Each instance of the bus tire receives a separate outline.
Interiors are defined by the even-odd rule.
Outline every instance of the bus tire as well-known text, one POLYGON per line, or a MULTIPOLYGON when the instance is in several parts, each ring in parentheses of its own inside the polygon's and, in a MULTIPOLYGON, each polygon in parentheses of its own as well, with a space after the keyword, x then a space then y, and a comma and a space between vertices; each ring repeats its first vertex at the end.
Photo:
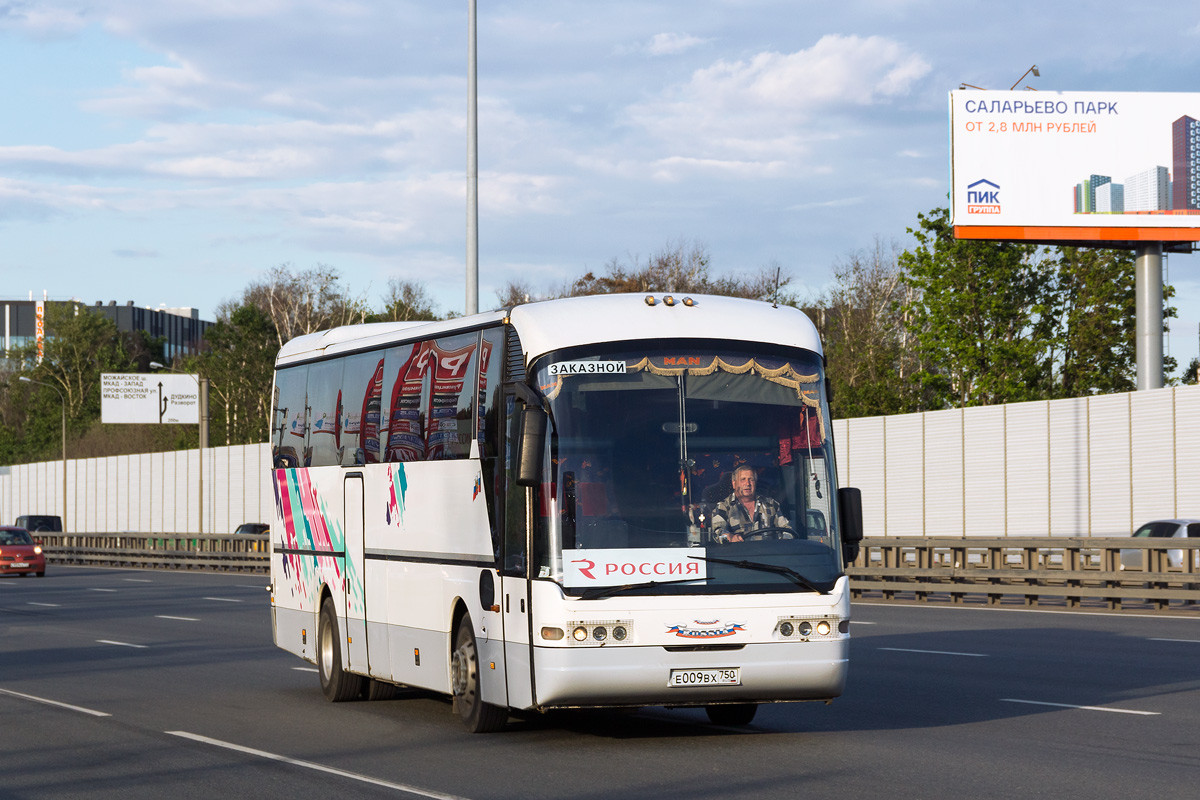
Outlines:
POLYGON ((705 711, 711 723, 718 725, 740 726, 749 724, 756 715, 757 704, 749 703, 745 704, 727 704, 706 706, 705 711))
POLYGON ((464 725, 471 733, 487 733, 501 730, 506 726, 508 715, 507 710, 482 701, 478 652, 472 623, 469 616, 464 614, 456 630, 451 661, 452 690, 457 710, 464 725))
POLYGON ((397 691, 397 686, 391 683, 374 679, 367 679, 365 683, 364 692, 365 699, 369 701, 384 701, 394 699, 397 691))
POLYGON ((358 697, 363 690, 363 676, 350 674, 343 669, 340 652, 340 638, 335 608, 331 600, 326 599, 322 606, 319 619, 318 646, 317 658, 321 687, 326 698, 331 702, 343 702, 358 697))

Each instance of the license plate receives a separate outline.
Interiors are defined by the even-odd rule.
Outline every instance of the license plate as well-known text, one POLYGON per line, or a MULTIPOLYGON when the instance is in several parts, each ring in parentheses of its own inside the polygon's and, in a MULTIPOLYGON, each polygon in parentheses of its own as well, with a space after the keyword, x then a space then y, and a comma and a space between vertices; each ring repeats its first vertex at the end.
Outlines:
POLYGON ((25 562, 15 562, 9 565, 12 568, 28 568, 29 564, 25 562))
POLYGON ((740 676, 740 667, 732 668, 690 669, 677 669, 671 670, 668 683, 668 687, 686 687, 712 685, 741 685, 740 676))

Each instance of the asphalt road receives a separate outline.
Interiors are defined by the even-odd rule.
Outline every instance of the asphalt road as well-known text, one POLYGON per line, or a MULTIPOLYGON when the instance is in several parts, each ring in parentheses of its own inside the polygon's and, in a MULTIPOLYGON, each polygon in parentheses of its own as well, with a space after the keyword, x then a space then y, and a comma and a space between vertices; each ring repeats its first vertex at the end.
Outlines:
POLYGON ((568 712, 511 721, 506 733, 467 735, 444 699, 412 692, 383 702, 326 703, 310 665, 272 646, 264 576, 51 567, 46 578, 0 578, 0 798, 420 797, 495 798, 977 798, 1194 797, 1200 770, 1200 620, 1167 617, 855 604, 851 675, 846 695, 832 704, 766 705, 747 729, 707 725, 702 711, 649 709, 634 713, 568 712))

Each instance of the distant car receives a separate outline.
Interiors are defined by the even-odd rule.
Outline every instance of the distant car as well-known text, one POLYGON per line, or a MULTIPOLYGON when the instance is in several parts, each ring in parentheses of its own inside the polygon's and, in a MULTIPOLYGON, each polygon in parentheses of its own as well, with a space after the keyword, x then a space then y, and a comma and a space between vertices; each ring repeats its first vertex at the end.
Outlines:
POLYGON ((236 534, 252 534, 256 535, 269 533, 269 525, 264 523, 243 523, 233 532, 236 534))
MULTIPOLYGON (((1141 526, 1132 534, 1133 538, 1200 538, 1200 519, 1169 519, 1149 522, 1141 526)), ((1140 570, 1143 565, 1143 550, 1128 550, 1122 549, 1120 555, 1120 568, 1140 570)), ((1172 567, 1182 567, 1184 562, 1183 549, 1173 549, 1168 551, 1168 564, 1172 567)), ((1197 566, 1200 566, 1200 551, 1191 550, 1192 556, 1197 566)))
POLYGON ((29 532, 63 532, 63 527, 61 517, 49 515, 23 515, 18 517, 15 522, 15 526, 23 529, 29 532))
POLYGON ((21 527, 11 526, 0 526, 0 574, 14 573, 24 575, 35 573, 39 578, 45 575, 45 558, 40 545, 35 542, 27 530, 21 527))

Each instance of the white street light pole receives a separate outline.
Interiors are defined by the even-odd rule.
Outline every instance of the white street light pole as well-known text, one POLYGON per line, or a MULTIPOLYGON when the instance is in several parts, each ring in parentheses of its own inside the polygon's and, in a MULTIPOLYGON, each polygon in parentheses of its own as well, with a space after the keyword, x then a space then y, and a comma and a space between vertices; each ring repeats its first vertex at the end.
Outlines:
POLYGON ((59 395, 62 412, 62 508, 63 530, 67 531, 67 461, 66 438, 66 407, 64 395, 58 388, 51 384, 35 380, 21 375, 18 380, 50 388, 59 395))
POLYGON ((199 473, 198 484, 199 501, 198 524, 200 534, 204 534, 204 522, 203 454, 208 445, 209 431, 208 396, 209 382, 207 378, 196 376, 164 365, 158 362, 150 361, 149 366, 153 369, 162 369, 179 374, 185 374, 197 381, 199 397, 198 468, 199 473))

